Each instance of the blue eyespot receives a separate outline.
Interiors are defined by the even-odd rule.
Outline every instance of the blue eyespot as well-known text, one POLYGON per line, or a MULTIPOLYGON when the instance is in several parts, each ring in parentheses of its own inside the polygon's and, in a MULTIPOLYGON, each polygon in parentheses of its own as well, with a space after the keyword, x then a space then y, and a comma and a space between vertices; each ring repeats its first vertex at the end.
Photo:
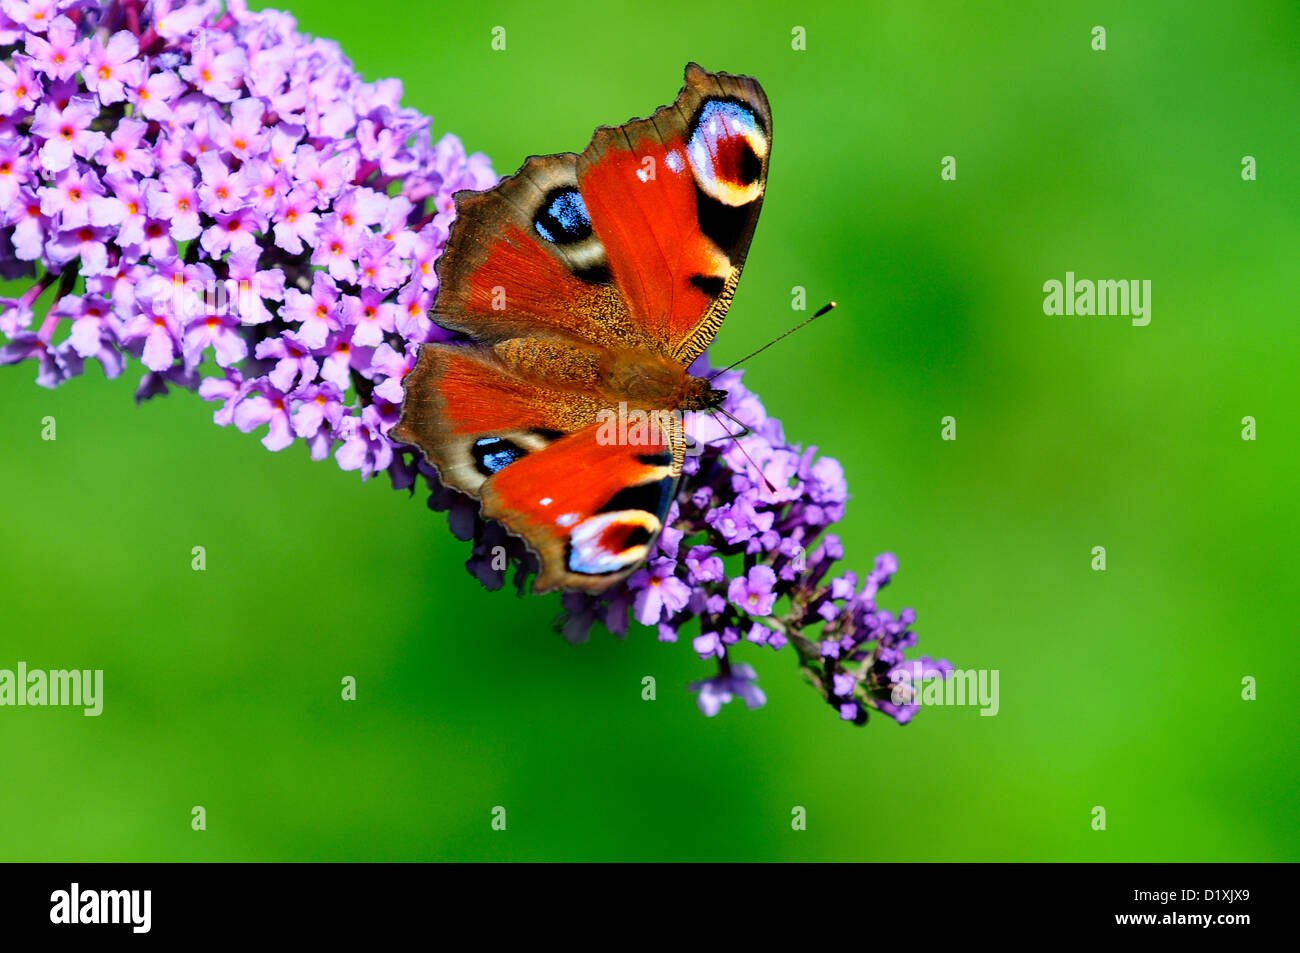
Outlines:
POLYGON ((472 454, 478 471, 485 476, 491 476, 526 455, 527 451, 510 441, 495 437, 485 437, 476 441, 472 450, 472 454))
POLYGON ((558 244, 570 244, 584 240, 592 234, 591 222, 581 194, 576 189, 566 188, 553 191, 548 195, 534 218, 534 225, 539 235, 546 240, 558 244))

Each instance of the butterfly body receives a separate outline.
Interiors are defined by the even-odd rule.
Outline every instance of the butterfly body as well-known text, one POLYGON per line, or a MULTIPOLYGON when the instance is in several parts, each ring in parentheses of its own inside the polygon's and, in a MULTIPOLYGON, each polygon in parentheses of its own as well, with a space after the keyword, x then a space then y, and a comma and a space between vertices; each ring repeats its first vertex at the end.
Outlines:
POLYGON ((676 359, 629 348, 588 346, 576 342, 542 338, 513 338, 493 345, 492 352, 505 368, 516 374, 558 387, 579 391, 592 390, 608 400, 623 401, 648 409, 678 410, 701 410, 718 406, 726 394, 708 387, 707 382, 692 376, 676 359))
POLYGON ((771 116, 761 88, 753 79, 706 72, 692 64, 677 100, 646 119, 598 129, 584 153, 534 157, 486 193, 457 193, 457 218, 438 266, 440 285, 434 311, 438 324, 471 338, 470 344, 427 343, 404 383, 405 400, 394 438, 418 446, 446 484, 481 500, 482 514, 522 538, 539 557, 536 592, 559 587, 600 592, 637 570, 659 534, 680 477, 685 441, 680 413, 717 408, 726 395, 686 370, 712 340, 731 302, 761 205, 770 148, 771 116))

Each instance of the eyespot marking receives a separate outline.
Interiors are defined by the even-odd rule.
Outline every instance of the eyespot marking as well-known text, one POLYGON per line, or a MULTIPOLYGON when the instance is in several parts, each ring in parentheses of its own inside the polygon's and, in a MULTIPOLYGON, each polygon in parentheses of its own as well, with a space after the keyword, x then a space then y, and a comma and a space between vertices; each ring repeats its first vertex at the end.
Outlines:
POLYGON ((512 463, 527 455, 527 451, 513 442, 497 437, 486 437, 476 440, 471 452, 477 469, 484 477, 490 477, 512 463))
POLYGON ((648 555, 650 545, 663 526, 654 515, 642 510, 626 510, 599 514, 583 521, 574 528, 570 537, 568 561, 569 569, 575 573, 601 575, 621 571, 639 562, 648 555))
POLYGON ((746 106, 734 100, 706 100, 697 114, 687 148, 687 156, 699 188, 710 197, 729 206, 740 206, 748 204, 761 196, 763 167, 769 149, 766 135, 754 113, 746 106))
POLYGON ((544 199, 534 218, 534 227, 540 236, 553 244, 566 245, 583 241, 592 235, 591 221, 581 194, 574 188, 562 188, 551 191, 544 199))

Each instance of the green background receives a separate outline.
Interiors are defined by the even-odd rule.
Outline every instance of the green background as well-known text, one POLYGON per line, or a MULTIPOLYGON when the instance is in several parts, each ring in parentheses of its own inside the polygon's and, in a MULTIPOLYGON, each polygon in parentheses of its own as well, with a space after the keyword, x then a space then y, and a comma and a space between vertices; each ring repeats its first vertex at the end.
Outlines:
POLYGON ((293 450, 271 455, 251 436, 211 424, 212 406, 185 392, 134 407, 138 362, 117 382, 95 370, 54 392, 33 386, 34 364, 0 369, 0 483, 4 488, 0 666, 104 668, 107 701, 99 719, 72 709, 0 709, 0 856, 15 859, 855 859, 1297 860, 1296 543, 1300 535, 1296 267, 1300 257, 1300 17, 1293 3, 815 4, 670 2, 450 4, 300 0, 291 6, 303 30, 339 40, 366 78, 401 77, 409 103, 509 173, 529 154, 581 149, 595 126, 644 115, 676 95, 685 61, 759 77, 773 105, 775 142, 765 209, 736 301, 712 354, 732 359, 792 324, 791 287, 841 310, 753 362, 746 379, 793 438, 842 459, 854 497, 842 528, 850 565, 864 572, 877 551, 895 550, 902 568, 880 603, 917 608, 921 651, 1001 675, 1001 713, 926 708, 911 725, 846 726, 801 682, 790 654, 751 650, 769 705, 702 718, 685 686, 708 672, 686 643, 661 646, 647 629, 571 648, 548 629, 559 600, 483 592, 462 567, 468 551, 422 503, 293 450), (1071 270, 1081 277, 1151 279, 1153 321, 1044 316, 1042 284, 1071 270), (339 700, 342 676, 358 678, 358 701, 339 700), (1258 182, 1241 180, 1242 156, 1258 158, 1258 182), (191 806, 207 808, 208 830, 190 830, 191 806), (194 545, 207 547, 207 572, 190 571, 194 545), (940 180, 942 156, 957 157, 957 181, 940 180), (39 439, 43 416, 57 417, 58 440, 39 439), (507 807, 507 831, 490 829, 492 806, 507 807), (792 26, 807 27, 807 51, 791 50, 792 26), (939 439, 943 416, 957 418, 957 441, 939 439), (1241 700, 1242 677, 1258 679, 1258 701, 1241 700), (1093 52, 1090 30, 1106 26, 1108 50, 1093 52), (490 49, 494 25, 507 27, 507 51, 490 49), (1244 415, 1258 419, 1258 441, 1241 439, 1244 415), (641 700, 643 676, 657 678, 658 700, 641 700), (793 806, 807 808, 807 831, 791 830, 793 806), (1107 571, 1089 568, 1096 545, 1107 547, 1107 571), (1091 829, 1093 806, 1107 809, 1107 830, 1091 829))

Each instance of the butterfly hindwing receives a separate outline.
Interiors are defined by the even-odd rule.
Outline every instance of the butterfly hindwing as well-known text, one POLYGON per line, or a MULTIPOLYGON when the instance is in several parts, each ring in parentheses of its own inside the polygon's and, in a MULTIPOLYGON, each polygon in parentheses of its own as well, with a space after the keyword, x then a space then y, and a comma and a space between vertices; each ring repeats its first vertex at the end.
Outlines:
POLYGON ((509 465, 482 487, 483 516, 503 522, 511 531, 524 538, 540 558, 541 570, 533 586, 539 592, 558 587, 603 590, 626 577, 643 563, 663 527, 666 512, 674 496, 680 473, 671 444, 681 438, 667 435, 635 445, 601 442, 599 423, 560 438, 544 450, 509 465))
POLYGON ((478 497, 484 482, 501 468, 498 463, 509 456, 538 452, 560 434, 585 427, 596 418, 596 401, 546 387, 534 381, 509 373, 489 350, 466 346, 429 344, 422 347, 418 361, 406 378, 402 417, 392 433, 394 439, 419 447, 447 486, 478 497))
POLYGON ((665 427, 645 428, 636 441, 609 439, 610 429, 598 418, 595 402, 561 396, 507 371, 490 353, 465 346, 427 344, 407 380, 408 395, 393 438, 420 447, 444 484, 482 500, 482 516, 501 522, 538 554, 541 570, 533 586, 539 592, 559 587, 601 590, 626 577, 642 562, 659 533, 680 474, 682 436, 677 418, 664 416, 665 427))

